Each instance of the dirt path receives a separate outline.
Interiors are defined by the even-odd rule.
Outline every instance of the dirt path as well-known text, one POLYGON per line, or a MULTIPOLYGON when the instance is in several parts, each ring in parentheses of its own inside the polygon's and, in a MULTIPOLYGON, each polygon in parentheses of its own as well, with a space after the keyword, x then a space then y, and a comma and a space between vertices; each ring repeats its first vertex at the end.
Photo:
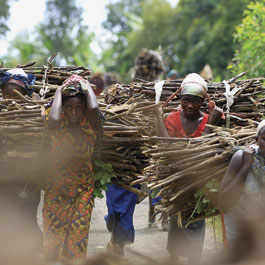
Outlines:
MULTIPOLYGON (((134 224, 136 232, 135 241, 131 246, 126 246, 125 250, 125 254, 129 259, 133 256, 135 260, 135 254, 134 256, 130 253, 129 249, 131 249, 150 257, 151 257, 158 261, 162 261, 168 258, 168 254, 166 250, 167 236, 167 232, 162 231, 160 222, 158 228, 147 228, 148 210, 148 200, 146 199, 136 206, 134 217, 134 224)), ((105 198, 100 200, 96 200, 96 206, 92 216, 89 240, 88 247, 88 255, 96 253, 100 251, 104 251, 110 239, 110 235, 107 230, 105 225, 104 216, 107 212, 105 198)), ((217 249, 213 235, 209 228, 207 226, 205 241, 202 258, 204 260, 210 257, 216 253, 221 247, 220 242, 218 242, 217 249)))

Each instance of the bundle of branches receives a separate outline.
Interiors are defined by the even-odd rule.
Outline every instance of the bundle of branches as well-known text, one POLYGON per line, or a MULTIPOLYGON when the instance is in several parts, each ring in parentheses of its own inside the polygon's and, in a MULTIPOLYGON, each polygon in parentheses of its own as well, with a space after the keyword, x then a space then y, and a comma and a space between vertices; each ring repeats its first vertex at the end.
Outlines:
POLYGON ((117 84, 112 85, 108 90, 104 92, 105 102, 108 104, 118 104, 120 105, 125 103, 131 98, 133 94, 133 90, 131 90, 129 86, 118 84, 120 83, 115 83, 117 84))
MULTIPOLYGON (((26 65, 18 65, 17 67, 21 68, 27 73, 33 73, 36 77, 36 81, 33 87, 35 92, 40 94, 43 97, 49 97, 53 96, 58 86, 62 85, 63 81, 70 77, 70 76, 74 74, 78 74, 88 81, 91 75, 91 70, 85 67, 81 66, 66 66, 56 67, 52 65, 52 59, 56 56, 49 58, 47 66, 39 67, 31 67, 36 63, 34 62, 30 63, 26 65)), ((5 71, 10 70, 10 68, 0 68, 0 73, 5 71)))
POLYGON ((165 73, 165 69, 161 54, 160 55, 159 51, 148 50, 144 48, 140 51, 135 60, 134 74, 134 78, 138 78, 143 79, 148 81, 152 81, 158 79, 158 78, 161 73, 165 73))
POLYGON ((42 138, 43 132, 43 120, 42 116, 44 109, 43 104, 48 101, 33 101, 29 102, 9 100, 1 100, 0 102, 2 110, 0 113, 0 128, 1 140, 4 141, 1 150, 6 150, 6 156, 11 157, 35 157, 37 152, 40 150, 40 143, 42 138))
POLYGON ((145 170, 146 177, 149 183, 149 187, 157 197, 161 197, 160 211, 165 211, 171 216, 181 214, 185 219, 204 218, 216 214, 217 207, 215 204, 215 198, 220 182, 223 177, 231 157, 236 147, 255 142, 256 130, 250 126, 244 128, 226 129, 218 127, 214 133, 197 138, 190 139, 184 138, 157 138, 158 142, 153 148, 143 152, 150 157, 150 165, 145 170))
POLYGON ((0 133, 1 139, 0 158, 1 170, 0 177, 1 181, 11 181, 18 178, 21 180, 25 177, 26 178, 34 172, 38 175, 40 171, 37 168, 40 157, 41 147, 45 145, 43 135, 44 128, 42 115, 44 111, 44 105, 48 100, 35 101, 24 97, 20 93, 22 100, 16 100, 6 99, 0 101, 1 108, 0 117, 0 133))
MULTIPOLYGON (((211 99, 214 100, 216 105, 224 110, 228 117, 230 126, 236 125, 247 126, 246 119, 250 119, 260 121, 264 115, 265 109, 264 105, 265 97, 265 88, 263 85, 264 78, 257 78, 246 80, 236 80, 246 73, 241 73, 241 74, 227 81, 227 85, 223 82, 216 82, 208 83, 208 93, 211 99), (229 90, 226 96, 226 85, 229 90), (231 102, 230 106, 227 104, 231 102)), ((147 106, 155 103, 155 92, 154 88, 155 82, 133 82, 130 87, 134 94, 143 94, 146 100, 145 105, 147 106)), ((166 80, 163 86, 163 89, 161 97, 161 102, 163 103, 180 88, 182 80, 166 80)), ((180 103, 180 93, 164 108, 164 112, 169 112, 177 108, 180 103)), ((201 107, 204 112, 208 112, 208 107, 207 102, 201 107)), ((226 123, 223 120, 221 125, 226 123)))
MULTIPOLYGON (((148 158, 143 153, 149 141, 149 137, 143 137, 143 135, 148 135, 148 129, 147 119, 139 109, 137 103, 131 101, 132 104, 126 104, 119 106, 115 105, 108 109, 106 104, 100 103, 100 109, 105 115, 106 121, 103 127, 105 136, 99 144, 101 155, 101 161, 112 165, 117 182, 121 185, 126 185, 143 175, 143 168, 148 165, 148 158)), ((21 164, 29 165, 30 161, 36 160, 43 155, 41 147, 48 147, 48 138, 42 136, 45 128, 43 123, 44 105, 50 100, 34 101, 25 97, 18 93, 21 97, 21 100, 4 100, 0 101, 2 110, 0 114, 1 155, 2 164, 9 164, 8 171, 13 164, 17 164, 17 161, 25 161, 21 164)), ((128 189, 133 189, 128 185, 128 189)))
POLYGON ((150 147, 150 137, 148 137, 151 133, 149 126, 150 121, 148 117, 144 115, 141 108, 137 102, 139 99, 135 98, 135 102, 132 98, 130 104, 113 105, 112 106, 101 103, 100 108, 105 117, 104 128, 104 137, 100 142, 99 149, 95 152, 100 156, 100 160, 108 164, 112 165, 114 175, 116 176, 112 182, 138 194, 147 195, 145 193, 133 188, 139 179, 143 179, 143 169, 150 164, 147 156, 142 153, 150 147))

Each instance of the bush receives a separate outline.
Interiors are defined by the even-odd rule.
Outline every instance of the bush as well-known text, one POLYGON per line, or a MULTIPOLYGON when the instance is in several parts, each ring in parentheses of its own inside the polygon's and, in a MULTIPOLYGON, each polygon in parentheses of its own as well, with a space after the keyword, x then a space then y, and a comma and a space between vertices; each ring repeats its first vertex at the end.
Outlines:
POLYGON ((234 35, 234 39, 238 44, 239 46, 235 53, 233 61, 234 62, 229 65, 228 69, 231 69, 233 74, 235 75, 241 72, 246 71, 248 72, 247 77, 258 77, 265 76, 265 64, 264 66, 265 58, 265 2, 263 1, 252 2, 247 6, 247 10, 244 11, 244 17, 241 24, 236 27, 236 31, 234 35))

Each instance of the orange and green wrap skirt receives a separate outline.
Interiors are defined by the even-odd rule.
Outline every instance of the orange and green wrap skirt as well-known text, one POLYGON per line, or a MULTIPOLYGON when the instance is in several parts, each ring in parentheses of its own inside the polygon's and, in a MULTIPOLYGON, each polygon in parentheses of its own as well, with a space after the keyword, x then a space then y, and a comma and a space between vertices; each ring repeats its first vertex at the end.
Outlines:
MULTIPOLYGON (((83 139, 77 139, 69 132, 67 120, 63 116, 60 128, 55 130, 50 130, 51 140, 51 149, 52 165, 49 171, 48 182, 45 187, 45 193, 43 209, 43 232, 44 244, 43 248, 46 261, 61 261, 65 258, 80 258, 85 256, 87 251, 88 235, 93 206, 93 198, 94 182, 91 159, 94 142, 96 137, 94 132, 86 119, 82 120, 80 124, 83 136, 83 139)), ((48 117, 49 109, 46 113, 46 117, 48 117)))

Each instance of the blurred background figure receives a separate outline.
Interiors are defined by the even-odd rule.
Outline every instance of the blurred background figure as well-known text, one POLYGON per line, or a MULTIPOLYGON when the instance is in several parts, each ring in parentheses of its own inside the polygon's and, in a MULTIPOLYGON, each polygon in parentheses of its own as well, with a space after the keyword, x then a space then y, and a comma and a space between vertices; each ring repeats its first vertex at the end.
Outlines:
POLYGON ((206 64, 200 73, 201 76, 206 80, 213 80, 213 73, 211 68, 209 64, 206 64))
MULTIPOLYGON (((37 178, 39 177, 36 173, 36 160, 32 159, 19 160, 16 158, 7 158, 1 167, 0 194, 0 209, 1 213, 0 220, 0 240, 1 238, 0 253, 1 257, 6 256, 15 258, 23 253, 25 256, 34 254, 40 254, 42 247, 42 233, 37 224, 37 209, 40 199, 40 187, 37 178), (33 170, 33 163, 35 166, 33 170)), ((24 96, 34 97, 36 99, 41 98, 33 90, 33 85, 36 79, 33 74, 26 74, 22 69, 16 68, 0 73, 0 86, 2 93, 4 99, 19 99, 19 95, 14 91, 17 91, 24 96)), ((4 152, 4 147, 5 143, 1 141, 1 153, 4 152)))
POLYGON ((108 72, 104 74, 104 78, 106 85, 107 89, 108 88, 117 83, 120 83, 120 79, 118 74, 112 72, 108 72))
POLYGON ((171 69, 167 74, 167 78, 170 80, 175 80, 179 78, 180 78, 180 76, 177 70, 175 69, 171 69))
POLYGON ((143 48, 138 54, 135 60, 135 65, 133 70, 132 77, 134 79, 140 79, 144 80, 149 81, 159 80, 161 75, 162 75, 162 80, 166 78, 165 66, 163 61, 162 54, 161 50, 159 49, 155 51, 154 50, 150 50, 143 48))
POLYGON ((94 92, 96 96, 100 95, 103 91, 106 85, 105 78, 104 74, 100 72, 96 72, 90 79, 90 83, 95 85, 95 89, 93 89, 94 92))
POLYGON ((26 95, 30 97, 35 100, 36 100, 40 99, 39 95, 35 93, 34 94, 33 87, 32 87, 36 80, 35 76, 32 74, 26 74, 23 69, 19 68, 14 68, 7 71, 3 72, 0 73, 0 87, 4 99, 19 99, 19 96, 14 92, 15 90, 21 93, 23 96, 26 95))
MULTIPOLYGON (((252 244, 257 244, 256 240, 251 235, 247 235, 245 230, 240 232, 240 224, 246 223, 244 225, 249 226, 247 223, 252 218, 258 222, 264 216, 265 208, 264 206, 265 184, 265 119, 259 125, 257 129, 257 144, 255 145, 245 147, 244 150, 238 150, 233 156, 231 160, 226 173, 222 181, 220 191, 220 205, 224 212, 224 220, 228 242, 228 248, 233 249, 238 249, 233 255, 235 259, 240 259, 244 253, 239 253, 238 245, 240 236, 241 237, 247 236, 251 238, 245 242, 241 242, 241 247, 247 249, 247 245, 252 244)), ((264 233, 262 229, 260 233, 264 233)), ((264 247, 265 243, 261 246, 264 247)), ((264 226, 262 228, 264 231, 264 226)), ((256 237, 257 235, 252 235, 256 237)))

